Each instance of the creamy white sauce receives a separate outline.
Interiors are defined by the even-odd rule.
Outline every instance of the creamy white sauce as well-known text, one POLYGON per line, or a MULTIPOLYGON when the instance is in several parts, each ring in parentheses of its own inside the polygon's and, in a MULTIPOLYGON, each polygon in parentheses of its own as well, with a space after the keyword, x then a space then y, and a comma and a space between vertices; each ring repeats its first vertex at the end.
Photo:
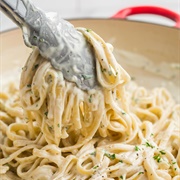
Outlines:
POLYGON ((171 93, 174 99, 179 103, 180 101, 180 84, 179 80, 180 76, 180 64, 176 62, 171 61, 171 62, 162 61, 156 62, 149 59, 141 54, 136 53, 123 50, 115 49, 114 52, 117 60, 122 66, 124 68, 128 71, 131 76, 131 77, 135 78, 135 81, 140 85, 142 85, 150 89, 156 87, 164 87, 168 89, 171 93))
POLYGON ((97 77, 96 75, 96 71, 95 56, 92 48, 86 40, 82 33, 77 31, 72 24, 58 17, 57 13, 52 13, 44 14, 45 18, 38 12, 34 13, 35 12, 31 13, 27 13, 26 21, 33 25, 34 28, 30 29, 30 30, 24 26, 23 29, 24 34, 24 38, 26 45, 31 46, 37 46, 42 56, 51 62, 52 66, 56 69, 62 71, 65 79, 72 82, 76 83, 78 87, 84 90, 88 90, 93 88, 98 85, 97 77), (39 16, 40 18, 33 22, 30 21, 34 18, 30 16, 38 17, 39 16), (88 76, 90 78, 83 78, 88 76), (35 29, 38 29, 36 33, 35 29))

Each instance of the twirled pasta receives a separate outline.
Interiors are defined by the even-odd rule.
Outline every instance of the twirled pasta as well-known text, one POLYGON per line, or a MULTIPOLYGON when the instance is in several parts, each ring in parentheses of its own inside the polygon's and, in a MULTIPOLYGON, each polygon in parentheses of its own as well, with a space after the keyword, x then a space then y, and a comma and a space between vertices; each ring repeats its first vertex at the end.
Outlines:
POLYGON ((101 85, 89 91, 83 91, 74 84, 65 80, 62 73, 52 68, 50 62, 41 57, 37 49, 34 50, 23 69, 21 76, 20 89, 16 88, 12 83, 5 91, 0 94, 0 163, 0 176, 5 179, 48 180, 79 180, 94 179, 99 180, 104 179, 111 180, 126 179, 131 180, 135 179, 176 180, 180 179, 180 127, 179 123, 180 117, 180 105, 176 104, 167 90, 163 88, 156 88, 150 91, 143 87, 137 86, 134 82, 130 81, 130 77, 127 73, 117 62, 112 52, 113 50, 112 46, 108 44, 94 32, 83 28, 76 29, 84 34, 89 43, 93 46, 96 58, 96 68, 99 84, 101 85))

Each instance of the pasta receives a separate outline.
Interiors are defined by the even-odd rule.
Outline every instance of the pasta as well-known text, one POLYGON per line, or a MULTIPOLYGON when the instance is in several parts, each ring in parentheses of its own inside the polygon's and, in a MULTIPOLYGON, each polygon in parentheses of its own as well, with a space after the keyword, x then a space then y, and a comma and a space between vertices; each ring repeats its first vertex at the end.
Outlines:
POLYGON ((10 83, 0 94, 0 175, 1 179, 48 180, 115 180, 144 180, 148 179, 153 180, 180 180, 180 105, 175 102, 168 91, 163 88, 156 88, 149 90, 134 83, 128 74, 117 62, 113 54, 113 47, 94 32, 83 28, 77 28, 78 31, 82 33, 93 47, 96 58, 96 68, 98 80, 101 86, 89 91, 84 91, 80 89, 74 84, 65 80, 62 73, 52 68, 51 64, 40 55, 37 49, 34 50, 23 68, 19 88, 14 83, 10 83))

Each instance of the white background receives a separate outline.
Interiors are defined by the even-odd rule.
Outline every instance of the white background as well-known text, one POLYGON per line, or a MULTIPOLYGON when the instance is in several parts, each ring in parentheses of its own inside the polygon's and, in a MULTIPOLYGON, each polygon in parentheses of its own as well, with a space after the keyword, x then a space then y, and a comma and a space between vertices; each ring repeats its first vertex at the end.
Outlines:
MULTIPOLYGON (((180 0, 126 0, 32 0, 36 6, 37 5, 40 8, 48 12, 50 12, 54 11, 59 13, 61 17, 65 19, 72 18, 84 18, 86 17, 101 18, 103 17, 108 18, 110 17, 120 10, 127 7, 141 5, 150 5, 163 7, 173 11, 179 14, 180 14, 180 0)), ((132 17, 128 19, 138 20, 156 23, 170 26, 174 26, 174 22, 171 20, 162 17, 150 15, 137 15, 132 17)), ((6 16, 1 13, 0 14, 0 32, 16 27, 16 25, 9 20, 6 16)))

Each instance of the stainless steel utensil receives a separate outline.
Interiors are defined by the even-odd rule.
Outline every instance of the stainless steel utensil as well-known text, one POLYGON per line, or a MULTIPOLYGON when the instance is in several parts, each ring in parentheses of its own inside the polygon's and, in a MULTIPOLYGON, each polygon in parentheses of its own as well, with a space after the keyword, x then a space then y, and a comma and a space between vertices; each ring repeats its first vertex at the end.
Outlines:
POLYGON ((46 13, 33 5, 31 1, 27 0, 0 0, 0 7, 3 12, 19 26, 22 30, 25 44, 29 47, 36 46, 39 50, 41 55, 50 61, 53 67, 58 70, 62 71, 65 79, 72 82, 76 83, 78 87, 84 90, 88 90, 93 88, 98 85, 96 74, 95 62, 95 58, 92 47, 88 43, 82 33, 78 32, 73 25, 66 21, 51 13, 46 13))

